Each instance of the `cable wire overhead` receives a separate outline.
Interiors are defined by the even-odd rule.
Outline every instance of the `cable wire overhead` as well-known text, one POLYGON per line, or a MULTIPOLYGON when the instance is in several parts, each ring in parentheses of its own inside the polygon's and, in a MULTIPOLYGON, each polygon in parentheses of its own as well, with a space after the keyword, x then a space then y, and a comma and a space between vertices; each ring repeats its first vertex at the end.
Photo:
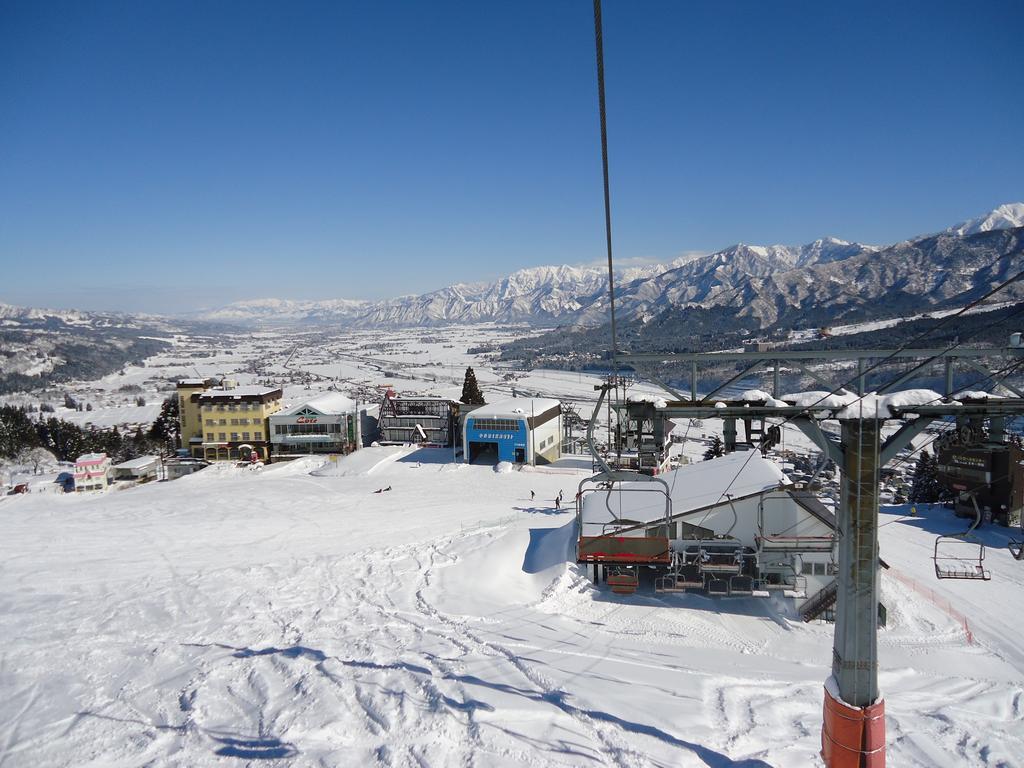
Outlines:
POLYGON ((594 16, 597 74, 601 138, 606 239, 609 287, 612 365, 613 373, 617 373, 617 344, 614 287, 610 195, 605 92, 603 52, 603 39, 601 5, 600 0, 593 0, 594 16))

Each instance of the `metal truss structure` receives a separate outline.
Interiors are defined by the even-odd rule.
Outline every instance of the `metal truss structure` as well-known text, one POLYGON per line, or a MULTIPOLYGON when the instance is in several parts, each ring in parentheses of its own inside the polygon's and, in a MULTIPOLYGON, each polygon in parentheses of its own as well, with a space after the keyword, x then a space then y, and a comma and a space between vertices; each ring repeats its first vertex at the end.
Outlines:
MULTIPOLYGON (((994 437, 1002 434, 1004 419, 1024 415, 1024 392, 1006 382, 1006 375, 985 369, 981 358, 1008 357, 1024 361, 1024 348, 1010 347, 1003 349, 945 349, 826 351, 773 350, 762 352, 670 354, 621 354, 618 362, 689 362, 691 366, 691 396, 687 399, 670 386, 654 379, 673 399, 662 404, 630 403, 624 406, 675 419, 718 418, 725 420, 726 450, 736 449, 736 422, 747 425, 747 442, 770 439, 765 423, 771 419, 792 423, 813 441, 840 469, 842 480, 837 522, 839 549, 832 678, 826 686, 822 752, 827 765, 884 766, 884 704, 879 700, 877 649, 879 578, 878 527, 879 471, 934 421, 954 417, 960 420, 989 420, 994 437), (852 408, 844 411, 834 405, 804 405, 757 402, 715 401, 714 396, 731 384, 769 365, 773 366, 773 401, 778 399, 781 362, 794 366, 832 392, 842 389, 842 383, 829 381, 819 372, 810 370, 810 364, 854 360, 857 365, 857 395, 865 395, 866 373, 878 366, 868 361, 901 361, 910 366, 877 393, 891 392, 924 373, 937 360, 945 365, 945 390, 936 401, 921 405, 889 406, 886 413, 872 413, 869 418, 852 417, 852 408), (1013 393, 1017 397, 954 402, 953 376, 957 365, 976 370, 1013 393), (746 361, 743 370, 700 398, 697 392, 699 366, 746 361), (860 723, 853 743, 839 731, 838 721, 860 723), (821 430, 820 421, 837 418, 841 427, 838 439, 821 430), (904 422, 886 438, 882 433, 886 421, 904 422), (760 430, 751 426, 760 420, 760 430)), ((636 474, 613 470, 601 462, 607 481, 637 480, 636 474)), ((601 400, 614 385, 602 386, 601 400)), ((592 445, 593 421, 587 433, 592 445)))

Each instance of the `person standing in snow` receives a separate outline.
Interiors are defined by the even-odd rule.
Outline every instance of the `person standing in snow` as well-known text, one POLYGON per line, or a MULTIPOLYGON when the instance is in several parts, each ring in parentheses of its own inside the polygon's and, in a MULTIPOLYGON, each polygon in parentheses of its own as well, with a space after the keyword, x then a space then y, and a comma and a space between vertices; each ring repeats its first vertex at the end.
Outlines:
POLYGON ((534 501, 535 497, 535 492, 532 490, 530 491, 531 501, 534 501))
POLYGON ((555 506, 556 510, 560 510, 560 497, 556 497, 554 501, 555 501, 555 506))

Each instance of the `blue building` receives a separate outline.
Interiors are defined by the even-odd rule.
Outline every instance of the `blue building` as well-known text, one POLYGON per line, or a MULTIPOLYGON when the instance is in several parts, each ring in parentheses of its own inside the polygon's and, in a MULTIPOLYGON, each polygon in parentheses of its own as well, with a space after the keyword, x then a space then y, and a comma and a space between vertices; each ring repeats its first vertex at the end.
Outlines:
POLYGON ((479 407, 466 416, 463 430, 464 460, 477 463, 496 463, 502 461, 523 464, 542 464, 552 462, 560 456, 562 428, 561 407, 558 400, 535 398, 513 398, 479 407))

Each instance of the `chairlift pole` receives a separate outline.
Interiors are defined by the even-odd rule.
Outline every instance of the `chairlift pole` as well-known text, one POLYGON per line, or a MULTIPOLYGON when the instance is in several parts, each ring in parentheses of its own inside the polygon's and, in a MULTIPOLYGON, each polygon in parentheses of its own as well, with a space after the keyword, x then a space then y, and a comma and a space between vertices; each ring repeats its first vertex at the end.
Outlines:
MULTIPOLYGON (((799 428, 840 468, 842 479, 840 505, 837 511, 838 555, 837 594, 832 673, 825 687, 824 720, 822 730, 822 755, 827 767, 881 768, 885 763, 884 703, 879 695, 877 638, 879 589, 878 529, 879 471, 933 421, 951 415, 968 418, 997 420, 1024 414, 1024 398, 987 400, 983 402, 944 402, 931 405, 889 407, 891 412, 868 418, 840 419, 841 430, 838 439, 822 432, 818 420, 837 417, 836 408, 818 404, 806 407, 758 404, 751 402, 721 402, 695 398, 689 401, 675 400, 656 410, 664 418, 783 418, 799 428), (882 442, 881 425, 888 419, 906 419, 902 427, 882 442)), ((778 351, 741 354, 627 355, 623 358, 687 360, 695 370, 698 362, 719 365, 724 358, 799 361, 845 359, 861 360, 879 356, 878 351, 816 352, 778 351)), ((935 350, 900 350, 899 358, 931 357, 935 350)), ((1018 350, 985 350, 990 356, 1001 352, 1015 354, 1018 350)), ((949 354, 949 358, 974 356, 973 350, 964 355, 949 354)), ((856 378, 861 379, 867 370, 862 366, 856 378)))

